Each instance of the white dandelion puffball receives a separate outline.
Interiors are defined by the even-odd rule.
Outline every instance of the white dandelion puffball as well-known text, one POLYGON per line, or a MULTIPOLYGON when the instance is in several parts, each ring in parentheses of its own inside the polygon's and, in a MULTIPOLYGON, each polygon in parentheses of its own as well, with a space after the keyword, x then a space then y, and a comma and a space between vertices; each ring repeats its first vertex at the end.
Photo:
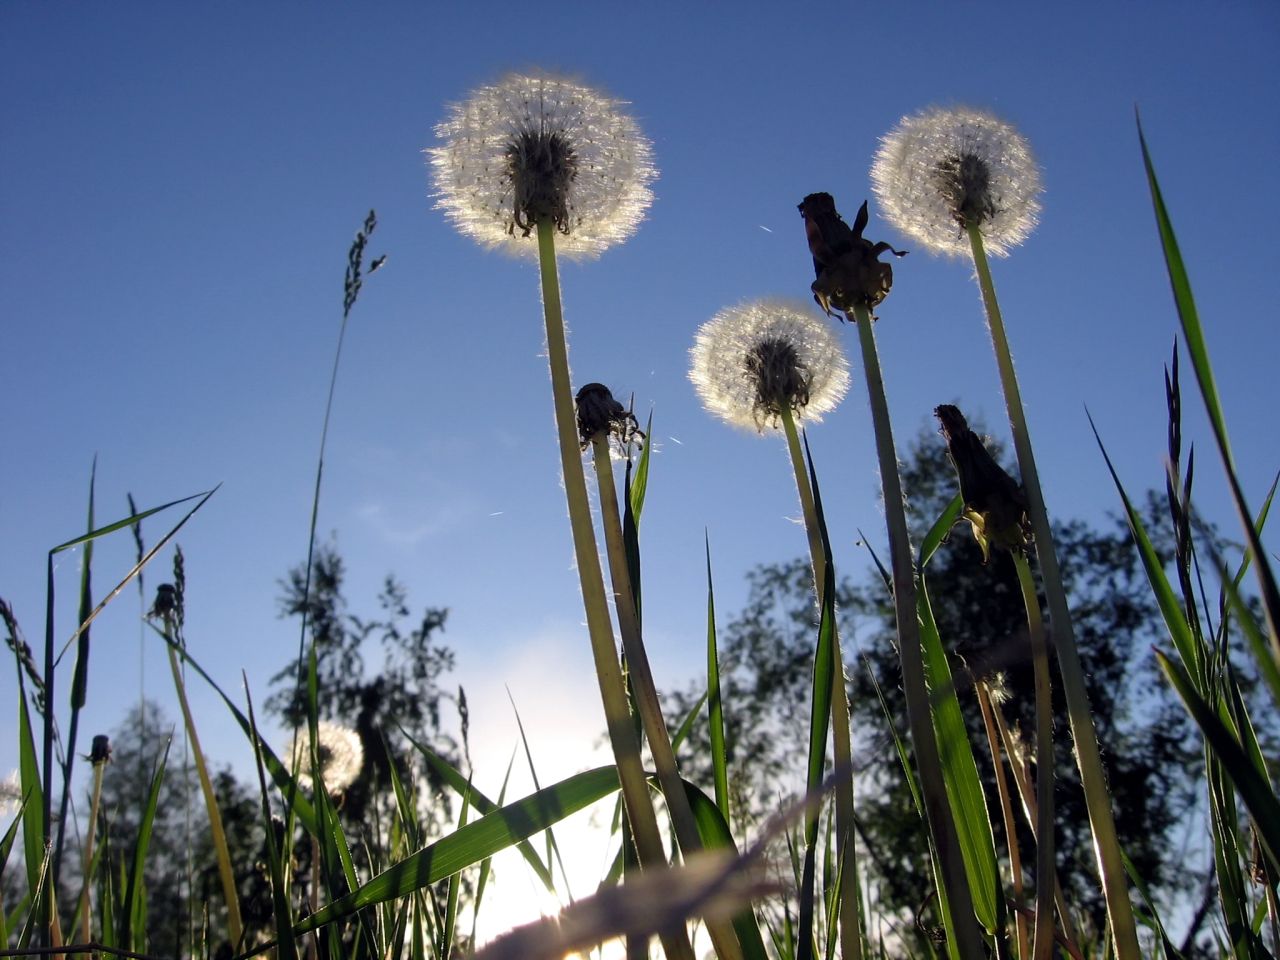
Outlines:
POLYGON ((732 425, 763 433, 765 426, 777 428, 784 403, 798 419, 817 422, 840 402, 849 387, 848 363, 840 340, 829 321, 803 302, 768 299, 748 302, 722 310, 699 329, 691 353, 692 364, 689 376, 706 409, 732 425))
POLYGON ((965 257, 972 251, 964 230, 969 223, 977 223, 987 250, 1002 257, 1027 237, 1037 223, 1042 189, 1040 173, 1027 141, 1009 124, 984 111, 962 107, 946 109, 934 107, 904 118, 882 141, 871 170, 871 179, 885 217, 903 232, 936 253, 965 257))
MULTIPOLYGON (((317 725, 317 750, 321 776, 326 790, 332 795, 342 793, 353 783, 360 773, 364 762, 364 750, 358 733, 354 730, 334 722, 322 720, 317 725)), ((310 738, 306 727, 299 730, 286 749, 285 756, 297 773, 298 781, 305 786, 311 785, 310 738)))
POLYGON ((511 74, 495 84, 479 87, 466 101, 450 106, 448 118, 434 129, 442 145, 427 150, 438 204, 461 232, 487 247, 501 247, 513 253, 536 255, 535 229, 537 219, 552 218, 559 232, 557 249, 572 257, 591 258, 633 234, 653 198, 651 184, 656 177, 651 145, 632 118, 622 110, 624 104, 576 82, 554 76, 511 74))

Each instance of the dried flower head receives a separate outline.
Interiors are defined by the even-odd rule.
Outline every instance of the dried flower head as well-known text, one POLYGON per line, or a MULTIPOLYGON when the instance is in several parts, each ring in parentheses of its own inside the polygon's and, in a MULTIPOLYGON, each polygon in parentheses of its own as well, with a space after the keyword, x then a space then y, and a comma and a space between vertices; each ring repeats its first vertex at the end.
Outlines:
POLYGON ((874 187, 888 220, 903 232, 935 252, 959 257, 971 253, 964 231, 970 223, 979 226, 985 246, 991 253, 1003 256, 1027 237, 1036 224, 1042 187, 1039 170, 1026 140, 1009 124, 982 110, 963 108, 931 108, 903 119, 882 141, 871 170, 874 187))
MULTIPOLYGON (((342 793, 355 781, 364 764, 364 751, 359 734, 354 730, 334 722, 321 720, 317 727, 317 751, 321 777, 328 794, 335 795, 342 793)), ((298 773, 298 781, 304 785, 311 784, 311 764, 309 754, 309 733, 305 728, 298 731, 284 753, 298 773)))
POLYGON ((805 197, 798 207, 805 222, 807 240, 814 263, 816 278, 811 287, 815 300, 830 317, 833 308, 848 314, 860 303, 871 310, 884 300, 892 286, 893 276, 890 264, 880 262, 879 257, 886 251, 900 257, 907 255, 885 242, 873 243, 862 235, 869 221, 868 204, 863 201, 851 230, 836 209, 833 197, 827 193, 814 193, 805 197))
POLYGON ((692 362, 690 377, 706 409, 733 425, 762 432, 766 426, 777 428, 782 410, 788 407, 797 418, 816 422, 839 403, 849 387, 848 363, 840 341, 831 325, 804 303, 781 300, 759 300, 724 309, 699 329, 691 352, 692 362))
POLYGON ((95 735, 92 739, 91 751, 88 758, 92 764, 97 764, 110 762, 112 755, 112 749, 108 735, 95 735))
POLYGON ((514 252, 535 255, 537 245, 530 235, 539 220, 550 219, 563 236, 557 248, 568 256, 593 257, 633 234, 652 199, 651 182, 656 178, 651 146, 634 120, 620 109, 624 104, 576 82, 552 76, 511 74, 496 83, 478 88, 466 101, 450 106, 449 117, 434 130, 442 145, 428 150, 439 206, 462 232, 488 247, 501 246, 514 252))
POLYGON ((1023 489, 994 459, 958 409, 951 405, 941 405, 934 410, 948 447, 948 454, 956 469, 964 505, 963 515, 970 523, 974 537, 982 550, 984 561, 988 560, 993 546, 1024 554, 1032 539, 1027 512, 1027 502, 1023 489))
POLYGON ((627 450, 632 443, 643 443, 646 434, 639 427, 633 413, 614 398, 608 387, 600 383, 589 383, 580 388, 575 399, 579 435, 581 448, 585 450, 597 435, 603 432, 612 436, 623 451, 627 450))

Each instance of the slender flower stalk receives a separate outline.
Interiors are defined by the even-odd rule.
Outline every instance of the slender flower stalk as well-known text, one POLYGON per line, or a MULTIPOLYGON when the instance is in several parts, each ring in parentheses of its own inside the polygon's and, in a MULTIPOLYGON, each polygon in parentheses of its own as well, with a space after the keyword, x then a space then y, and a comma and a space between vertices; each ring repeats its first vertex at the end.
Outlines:
MULTIPOLYGON (((615 437, 625 451, 634 440, 645 439, 634 419, 602 384, 592 383, 580 389, 577 396, 577 419, 581 444, 591 446, 617 619, 637 708, 682 855, 687 859, 703 847, 694 816, 683 786, 644 642, 629 572, 611 456, 611 438, 615 437)), ((740 960, 742 953, 731 924, 721 919, 709 919, 706 925, 720 960, 740 960)))
POLYGON ((829 194, 818 193, 808 195, 800 205, 817 277, 812 288, 818 303, 844 312, 857 329, 874 430, 888 533, 899 652, 910 732, 919 774, 926 820, 937 857, 941 883, 950 904, 958 953, 964 959, 985 957, 985 948, 973 908, 973 901, 947 793, 932 717, 919 627, 916 570, 907 527, 896 451, 872 324, 871 309, 886 297, 892 282, 891 269, 877 260, 889 245, 873 244, 861 236, 868 221, 867 205, 863 203, 852 229, 841 219, 829 194))
MULTIPOLYGON (((721 312, 699 331, 692 352, 691 378, 706 407, 732 425, 757 430, 783 428, 806 528, 819 609, 823 606, 826 561, 814 496, 796 424, 798 416, 814 422, 837 405, 847 391, 849 379, 843 348, 831 329, 806 306, 778 300, 764 300, 739 305, 721 312)), ((835 767, 851 772, 837 780, 835 795, 837 849, 844 858, 841 889, 840 932, 842 956, 855 960, 862 956, 863 943, 856 883, 852 880, 856 873, 850 710, 838 632, 833 628, 832 731, 835 767)))
POLYGON ((1021 912, 1024 902, 1021 854, 1011 797, 1003 763, 999 735, 995 722, 992 704, 992 690, 986 681, 974 676, 974 684, 977 694, 994 771, 1009 857, 1010 876, 1015 908, 1015 923, 1019 959, 1026 960, 1031 954, 1026 919, 1021 912))
MULTIPOLYGON (((631 720, 606 599, 579 448, 556 261, 557 233, 568 256, 590 257, 631 236, 652 199, 650 185, 655 176, 649 144, 620 103, 576 82, 542 74, 513 75, 474 91, 469 99, 450 108, 449 117, 435 129, 442 144, 428 151, 439 205, 460 231, 485 246, 538 257, 548 355, 561 465, 579 576, 597 678, 627 814, 642 867, 665 866, 666 859, 631 720)), ((692 949, 684 929, 662 936, 669 957, 692 958, 692 949)))
POLYGON ((93 784, 91 798, 90 815, 86 831, 85 845, 82 865, 83 883, 80 901, 81 929, 81 942, 88 943, 92 941, 91 926, 90 885, 93 873, 92 869, 95 852, 95 837, 105 765, 110 761, 111 751, 108 737, 104 735, 97 735, 93 739, 90 757, 93 773, 93 784))
POLYGON ((987 249, 1000 256, 1025 239, 1036 224, 1041 186, 1039 171, 1026 141, 1013 127, 982 111, 963 108, 952 110, 933 109, 903 120, 883 141, 872 169, 872 179, 891 222, 935 251, 949 256, 972 256, 989 327, 1028 507, 1049 613, 1049 630, 1057 656, 1117 959, 1136 960, 1141 956, 1128 886, 1069 610, 1012 359, 987 260, 987 249))
POLYGON ((945 404, 935 409, 948 450, 948 454, 958 474, 963 510, 986 562, 993 547, 1008 551, 1015 566, 1027 616, 1035 690, 1036 726, 1036 758, 1040 774, 1038 782, 1037 859, 1036 873, 1037 897, 1033 960, 1049 960, 1054 942, 1052 879, 1055 875, 1054 832, 1054 761, 1049 650, 1040 610, 1040 602, 1026 556, 1030 540, 1026 511, 1026 497, 1020 486, 997 463, 978 436, 969 427, 959 408, 945 404))

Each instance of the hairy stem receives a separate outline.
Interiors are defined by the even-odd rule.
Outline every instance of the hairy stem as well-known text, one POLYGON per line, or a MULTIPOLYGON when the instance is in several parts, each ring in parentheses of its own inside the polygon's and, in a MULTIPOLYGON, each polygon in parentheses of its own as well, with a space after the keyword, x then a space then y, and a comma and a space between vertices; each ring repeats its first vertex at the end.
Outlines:
MULTIPOLYGON (((663 867, 666 859, 641 760, 638 741, 631 720, 619 661, 615 646, 582 465, 569 370, 554 240, 555 224, 544 217, 536 224, 546 337, 563 478, 585 612, 608 733, 615 758, 626 812, 642 867, 663 867)), ((692 960, 694 954, 685 929, 662 935, 664 949, 673 960, 692 960)))
POLYGON ((1009 856, 1011 884, 1015 902, 1015 922, 1019 959, 1026 960, 1031 954, 1026 919, 1021 910, 1024 905, 1024 892, 1020 846, 1017 837, 1017 829, 1011 797, 1003 765, 999 735, 993 714, 990 691, 986 683, 975 677, 974 681, 988 744, 992 759, 1009 856))
MULTIPOLYGON (((835 792, 836 834, 835 849, 843 854, 844 864, 841 874, 840 907, 841 955, 849 960, 861 960, 863 947, 857 893, 857 864, 854 841, 854 805, 850 707, 838 629, 833 622, 832 642, 833 670, 831 711, 833 756, 835 767, 847 771, 837 781, 835 792)), ((789 403, 781 405, 781 416, 806 528, 814 576, 818 608, 823 608, 826 559, 819 526, 815 500, 797 430, 789 403)))
POLYGON ((1094 847, 1118 960, 1141 960, 1138 936, 1110 800, 1069 609, 1012 358, 981 235, 976 224, 967 228, 982 299, 991 335, 1022 480, 1027 496, 1030 518, 1049 611, 1049 628, 1057 655, 1079 771, 1094 840, 1094 847))
POLYGON ((857 304, 851 318, 858 333, 874 429, 889 541, 898 642, 909 725, 929 831, 937 854, 941 881, 951 908, 957 951, 963 960, 985 957, 986 952, 978 926, 951 810, 945 788, 940 757, 933 726, 917 615, 917 584, 904 508, 895 446, 869 309, 857 304))

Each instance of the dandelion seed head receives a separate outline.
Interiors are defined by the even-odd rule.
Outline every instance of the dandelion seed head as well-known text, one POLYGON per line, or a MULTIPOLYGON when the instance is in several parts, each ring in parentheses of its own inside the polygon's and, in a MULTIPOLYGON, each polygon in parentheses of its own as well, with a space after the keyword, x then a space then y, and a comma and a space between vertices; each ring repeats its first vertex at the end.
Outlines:
POLYGON ((22 793, 19 772, 15 769, 6 777, 0 781, 0 823, 4 823, 15 814, 21 805, 22 793))
MULTIPOLYGON (((364 762, 364 751, 359 734, 354 730, 337 723, 321 720, 317 726, 317 752, 322 780, 330 795, 340 794, 354 782, 360 773, 364 762)), ((285 754, 298 774, 298 781, 304 785, 311 785, 311 764, 309 754, 309 733, 305 728, 299 730, 286 749, 285 754)))
POLYGON ((768 299, 744 303, 723 310, 699 329, 691 353, 690 378, 706 409, 734 426, 763 433, 765 427, 778 428, 784 403, 798 419, 815 422, 836 407, 849 387, 848 361, 833 325, 802 302, 768 299))
POLYGON ((493 84, 478 88, 467 100, 450 106, 448 118, 434 128, 441 145, 427 149, 438 206, 461 232, 487 247, 533 256, 538 251, 534 231, 538 219, 551 219, 561 235, 556 249, 570 257, 591 258, 632 235, 653 199, 651 185, 656 176, 650 144, 621 103, 575 81, 544 74, 512 74, 493 84))
POLYGON ((964 231, 969 222, 978 224, 988 252, 1006 257, 1010 249, 1025 240, 1037 223, 1042 187, 1039 170, 1026 139, 1011 125, 982 110, 964 107, 948 108, 933 107, 903 119, 882 141, 870 174, 885 217, 903 232, 934 252, 952 256, 968 256, 971 250, 964 231))

